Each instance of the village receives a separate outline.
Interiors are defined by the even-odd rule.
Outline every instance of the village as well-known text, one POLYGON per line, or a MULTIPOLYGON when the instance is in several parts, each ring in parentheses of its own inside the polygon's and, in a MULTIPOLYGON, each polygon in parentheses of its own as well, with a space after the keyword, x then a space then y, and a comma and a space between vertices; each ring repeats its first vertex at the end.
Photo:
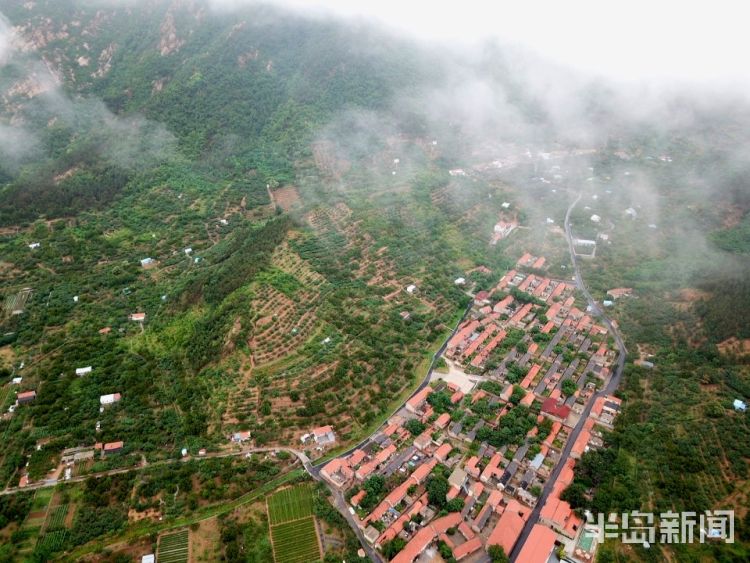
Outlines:
POLYGON ((603 446, 603 437, 620 411, 620 400, 602 392, 617 359, 606 329, 576 305, 575 285, 544 275, 545 258, 525 253, 491 291, 476 291, 470 313, 446 345, 447 373, 434 373, 429 385, 424 386, 364 444, 346 456, 332 459, 319 474, 348 498, 350 514, 368 542, 386 558, 397 563, 449 560, 478 562, 492 560, 500 546, 506 555, 521 547, 516 559, 525 563, 544 563, 557 557, 582 562, 593 561, 597 547, 594 529, 560 496, 573 479, 576 462, 586 451, 603 446), (532 518, 533 509, 538 508, 538 518, 532 518))

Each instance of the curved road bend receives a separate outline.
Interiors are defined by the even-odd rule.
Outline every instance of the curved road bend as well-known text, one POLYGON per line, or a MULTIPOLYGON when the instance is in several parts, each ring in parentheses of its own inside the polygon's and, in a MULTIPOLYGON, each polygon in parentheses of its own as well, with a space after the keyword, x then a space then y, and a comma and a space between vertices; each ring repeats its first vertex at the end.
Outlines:
MULTIPOLYGON (((426 387, 429 383, 437 361, 444 352, 451 338, 457 333, 460 326, 464 321, 471 310, 473 302, 473 297, 463 314, 456 324, 451 333, 445 340, 439 349, 433 355, 430 366, 425 377, 417 388, 398 406, 393 411, 388 418, 393 416, 415 395, 426 387)), ((349 455, 366 444, 379 429, 382 424, 374 432, 347 450, 337 455, 336 457, 344 457, 349 455)), ((318 461, 313 464, 313 469, 318 472, 327 463, 334 458, 318 461)))
POLYGON ((582 191, 568 207, 565 218, 565 231, 572 263, 574 267, 575 281, 577 288, 585 297, 590 308, 590 314, 604 324, 616 342, 619 352, 615 369, 605 387, 595 393, 587 403, 576 426, 571 433, 562 452, 561 456, 550 477, 545 484, 542 492, 524 527, 517 543, 509 555, 510 561, 517 561, 520 551, 530 535, 534 525, 538 522, 541 510, 571 453, 572 448, 581 432, 594 404, 595 400, 599 397, 612 394, 618 387, 621 377, 627 353, 625 345, 620 333, 593 298, 585 284, 580 272, 580 266, 575 253, 570 224, 570 215, 582 196, 582 191))
MULTIPOLYGON (((358 538, 360 543, 370 560, 376 563, 383 563, 383 558, 367 541, 355 518, 349 511, 349 506, 340 490, 333 486, 320 476, 320 469, 331 460, 327 459, 310 465, 309 460, 305 467, 313 478, 326 484, 332 494, 335 507, 346 520, 358 538)), ((430 366, 425 377, 417 388, 391 414, 388 418, 394 415, 403 407, 405 403, 429 384, 433 372, 437 361, 444 352, 450 339, 454 336, 472 308, 473 299, 451 332, 438 350, 433 355, 430 366)), ((336 457, 344 457, 351 454, 355 450, 364 446, 379 430, 380 425, 375 432, 336 457)))

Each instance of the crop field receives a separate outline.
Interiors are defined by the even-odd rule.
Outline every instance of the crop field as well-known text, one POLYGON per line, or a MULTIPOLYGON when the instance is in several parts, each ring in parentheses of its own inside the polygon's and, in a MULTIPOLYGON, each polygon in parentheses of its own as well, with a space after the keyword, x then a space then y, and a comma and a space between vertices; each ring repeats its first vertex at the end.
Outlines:
POLYGON ((67 516, 69 506, 66 503, 49 509, 46 522, 46 532, 49 533, 54 531, 63 529, 66 516, 67 516))
POLYGON ((312 516, 313 512, 313 491, 311 485, 300 485, 295 487, 285 488, 271 496, 268 500, 269 521, 272 526, 312 516))
POLYGON ((68 531, 64 529, 59 529, 59 530, 48 532, 39 537, 37 544, 37 549, 49 552, 53 552, 60 551, 63 547, 68 531))
POLYGON ((307 563, 320 561, 320 550, 313 516, 302 519, 271 526, 271 535, 273 546, 274 556, 276 563, 307 563))
POLYGON ((188 561, 189 551, 189 530, 186 529, 181 531, 161 536, 158 547, 157 560, 162 563, 183 563, 188 561))
POLYGON ((267 502, 274 556, 276 563, 305 563, 320 560, 320 549, 313 515, 313 488, 308 484, 281 489, 269 498, 267 502))

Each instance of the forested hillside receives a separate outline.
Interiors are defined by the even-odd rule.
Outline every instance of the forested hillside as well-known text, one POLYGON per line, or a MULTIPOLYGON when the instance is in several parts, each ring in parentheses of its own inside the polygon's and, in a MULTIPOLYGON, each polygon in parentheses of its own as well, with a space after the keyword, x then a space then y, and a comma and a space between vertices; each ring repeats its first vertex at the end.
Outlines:
MULTIPOLYGON (((469 63, 359 23, 304 18, 264 6, 221 11, 197 0, 102 2, 71 0, 0 1, 0 31, 12 45, 0 70, 0 372, 0 479, 3 487, 44 479, 66 448, 124 441, 122 452, 75 466, 75 475, 157 463, 136 480, 131 472, 85 488, 69 534, 52 551, 94 549, 91 540, 163 511, 167 520, 192 515, 257 487, 293 464, 288 458, 213 461, 176 464, 182 450, 222 452, 234 432, 249 430, 253 445, 294 445, 314 427, 332 424, 341 448, 370 433, 412 390, 471 299, 465 289, 488 289, 529 249, 547 255, 561 277, 570 276, 562 222, 568 203, 583 189, 588 199, 574 218, 580 236, 599 236, 588 217, 599 211, 612 226, 584 273, 599 300, 612 287, 633 287, 636 296, 613 307, 631 352, 621 393, 626 406, 606 449, 584 457, 570 500, 579 509, 736 507, 741 541, 748 540, 747 416, 731 410, 732 399, 750 400, 748 384, 748 163, 731 148, 746 141, 747 110, 726 107, 712 113, 680 107, 692 117, 660 130, 651 120, 620 116, 609 89, 586 83, 575 89, 576 107, 549 101, 554 84, 539 89, 494 45, 469 63), (511 239, 489 244, 496 222, 508 206, 521 225, 511 239), (17 392, 34 390, 37 398, 10 411, 17 392), (117 393, 120 401, 104 407, 100 396, 117 393), (655 369, 634 366, 634 360, 652 360, 655 369), (550 165, 561 153, 564 171, 550 165), (622 213, 636 207, 637 222, 622 213)), ((1 504, 0 535, 21 534, 6 552, 16 558, 31 535, 13 527, 39 508, 22 496, 1 504)), ((744 557, 742 548, 677 552, 682 557, 744 557)), ((603 556, 654 558, 657 554, 615 546, 603 556)))

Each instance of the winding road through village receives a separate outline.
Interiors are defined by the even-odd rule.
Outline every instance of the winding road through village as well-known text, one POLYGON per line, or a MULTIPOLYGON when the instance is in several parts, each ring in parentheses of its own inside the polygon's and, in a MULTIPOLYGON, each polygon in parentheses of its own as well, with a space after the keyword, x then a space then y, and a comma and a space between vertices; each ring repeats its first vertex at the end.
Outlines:
MULTIPOLYGON (((565 231, 572 263, 574 267, 574 278, 577 289, 585 296, 589 309, 589 313, 603 323, 616 342, 619 353, 615 368, 607 384, 590 399, 569 437, 558 462, 546 483, 535 507, 528 518, 518 541, 509 556, 512 561, 517 561, 520 552, 538 520, 542 508, 553 488, 590 413, 596 398, 613 393, 619 385, 627 353, 623 339, 617 328, 594 299, 583 281, 571 231, 570 216, 583 194, 579 193, 577 197, 568 207, 565 218, 565 231)), ((253 453, 267 453, 285 451, 297 457, 306 471, 312 478, 325 484, 331 492, 334 506, 346 520, 358 538, 362 547, 369 558, 376 563, 383 563, 383 558, 366 540, 359 526, 349 510, 344 494, 320 477, 320 470, 331 458, 326 458, 314 463, 302 452, 293 448, 281 447, 246 448, 240 451, 211 453, 200 457, 185 457, 182 461, 246 455, 253 453)), ((0 491, 0 495, 12 494, 25 490, 32 490, 56 485, 61 482, 79 482, 87 479, 123 473, 145 467, 173 462, 173 460, 165 460, 136 468, 130 467, 74 477, 66 481, 50 480, 38 482, 23 488, 14 487, 0 491)), ((442 356, 449 341, 456 333, 459 327, 471 310, 471 302, 461 318, 438 350, 433 354, 430 366, 424 378, 410 396, 393 411, 394 414, 403 407, 407 400, 426 387, 429 383, 438 359, 442 356)), ((364 445, 372 438, 371 434, 338 456, 345 456, 364 445)))
POLYGON ((570 455, 572 448, 583 429, 586 421, 597 398, 612 394, 619 385, 627 353, 626 347, 619 331, 594 299, 583 281, 571 231, 570 216, 575 207, 579 202, 582 196, 582 191, 567 209, 565 217, 565 231, 571 259, 574 269, 574 278, 577 289, 585 296, 588 305, 590 314, 598 318, 606 327, 615 340, 619 353, 616 365, 607 384, 588 401, 576 425, 572 431, 561 454, 560 458, 550 477, 546 482, 541 495, 525 524, 524 528, 509 557, 512 562, 518 561, 518 557, 534 526, 538 521, 542 509, 570 455))

